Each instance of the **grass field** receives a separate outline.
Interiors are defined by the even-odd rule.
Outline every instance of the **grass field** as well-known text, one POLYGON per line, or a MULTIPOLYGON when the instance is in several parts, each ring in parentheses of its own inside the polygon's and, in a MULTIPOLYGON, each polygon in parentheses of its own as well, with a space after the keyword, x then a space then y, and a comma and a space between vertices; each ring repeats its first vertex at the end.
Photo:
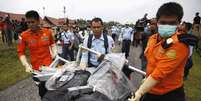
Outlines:
POLYGON ((194 64, 192 69, 191 70, 189 77, 187 81, 185 81, 185 86, 186 94, 189 100, 187 101, 201 101, 201 79, 200 81, 201 75, 201 57, 197 56, 199 55, 195 53, 193 55, 193 60, 194 64))
POLYGON ((18 59, 17 53, 15 47, 15 46, 8 48, 3 48, 2 44, 0 44, 0 90, 2 90, 14 84, 19 81, 24 79, 28 77, 28 74, 25 72, 24 67, 23 67, 18 59))
MULTIPOLYGON (((10 48, 5 48, 1 47, 4 45, 0 44, 0 90, 6 89, 8 87, 15 84, 15 83, 28 77, 29 75, 29 74, 25 72, 24 67, 23 67, 18 59, 16 50, 14 46, 10 48)), ((185 80, 185 88, 188 101, 201 101, 201 80, 200 81, 201 75, 201 57, 199 57, 197 53, 194 53, 193 55, 193 59, 194 65, 192 69, 191 70, 189 78, 186 82, 185 80)))

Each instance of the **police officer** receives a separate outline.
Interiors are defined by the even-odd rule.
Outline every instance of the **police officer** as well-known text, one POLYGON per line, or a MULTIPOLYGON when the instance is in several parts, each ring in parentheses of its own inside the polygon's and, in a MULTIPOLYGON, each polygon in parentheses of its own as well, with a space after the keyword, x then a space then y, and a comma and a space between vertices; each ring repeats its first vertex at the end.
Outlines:
POLYGON ((61 39, 63 43, 62 54, 62 56, 64 59, 68 59, 68 56, 70 56, 70 60, 73 61, 74 61, 74 56, 73 49, 74 39, 73 26, 71 26, 75 23, 72 21, 67 21, 67 23, 63 25, 63 30, 64 30, 61 34, 61 39))
POLYGON ((128 24, 126 24, 122 31, 122 41, 123 39, 122 46, 122 52, 125 53, 125 54, 126 59, 129 55, 131 40, 131 38, 133 33, 133 29, 131 27, 130 28, 128 24))
POLYGON ((115 41, 116 39, 117 36, 118 38, 118 28, 116 26, 112 26, 111 31, 113 40, 115 41))
MULTIPOLYGON (((92 32, 89 36, 84 39, 83 46, 86 47, 90 48, 103 54, 105 54, 110 53, 114 45, 114 42, 112 38, 104 33, 103 32, 103 21, 99 18, 96 18, 92 19, 92 20, 90 24, 91 24, 91 28, 92 32)), ((89 67, 97 67, 100 63, 97 59, 97 58, 96 54, 94 54, 90 52, 83 52, 81 59, 80 65, 83 69, 88 66, 89 67)))

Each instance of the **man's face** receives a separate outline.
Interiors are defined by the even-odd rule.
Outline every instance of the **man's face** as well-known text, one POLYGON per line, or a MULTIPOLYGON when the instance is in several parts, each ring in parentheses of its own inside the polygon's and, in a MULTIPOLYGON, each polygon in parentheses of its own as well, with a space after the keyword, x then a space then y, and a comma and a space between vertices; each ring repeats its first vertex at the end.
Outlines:
POLYGON ((151 19, 149 27, 150 29, 150 31, 156 31, 157 29, 157 20, 155 19, 151 19))
POLYGON ((182 33, 183 34, 188 32, 186 27, 184 22, 183 24, 182 22, 182 24, 178 26, 178 32, 182 33))
POLYGON ((28 25, 29 28, 33 31, 34 31, 38 30, 40 22, 41 21, 31 18, 27 18, 26 21, 28 25))
POLYGON ((103 26, 100 21, 97 22, 93 21, 91 25, 91 29, 93 32, 95 36, 97 36, 101 35, 101 34, 103 30, 103 26))
POLYGON ((68 25, 64 24, 66 25, 63 25, 63 29, 64 31, 68 31, 68 25))
POLYGON ((158 20, 157 24, 164 25, 179 25, 180 22, 179 21, 177 17, 178 16, 161 16, 158 20))
POLYGON ((73 20, 69 20, 68 27, 70 28, 74 28, 72 27, 77 25, 75 25, 75 21, 73 20))
POLYGON ((177 16, 161 16, 158 20, 157 24, 158 28, 158 33, 159 31, 160 38, 165 38, 165 39, 170 37, 175 33, 176 29, 180 22, 179 21, 177 16))

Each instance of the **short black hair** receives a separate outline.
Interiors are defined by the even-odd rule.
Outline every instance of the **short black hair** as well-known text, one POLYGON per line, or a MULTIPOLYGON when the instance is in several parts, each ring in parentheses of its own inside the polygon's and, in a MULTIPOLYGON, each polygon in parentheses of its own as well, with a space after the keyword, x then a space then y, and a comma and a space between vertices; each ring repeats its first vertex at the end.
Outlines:
POLYGON ((103 25, 103 22, 101 18, 95 17, 97 18, 94 18, 92 19, 90 24, 92 25, 92 22, 101 22, 101 25, 103 25))
POLYGON ((183 9, 181 5, 175 2, 170 2, 166 3, 161 6, 160 7, 157 12, 156 16, 157 20, 162 16, 177 16, 177 17, 180 23, 181 21, 181 20, 184 14, 183 9))
POLYGON ((199 12, 196 12, 196 16, 200 15, 199 14, 199 12))
POLYGON ((192 24, 189 22, 184 22, 185 26, 186 27, 188 31, 190 31, 192 27, 192 24))
POLYGON ((27 12, 26 11, 25 17, 27 18, 31 18, 39 21, 40 19, 40 17, 37 11, 31 10, 27 12))

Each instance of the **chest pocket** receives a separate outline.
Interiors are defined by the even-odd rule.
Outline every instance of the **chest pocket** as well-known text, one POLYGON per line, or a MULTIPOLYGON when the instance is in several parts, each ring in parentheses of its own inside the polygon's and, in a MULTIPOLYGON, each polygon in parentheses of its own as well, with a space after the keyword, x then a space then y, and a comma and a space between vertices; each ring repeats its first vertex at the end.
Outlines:
POLYGON ((36 39, 28 39, 27 42, 28 46, 30 49, 34 49, 38 47, 38 43, 36 39))
POLYGON ((42 36, 40 39, 40 46, 49 46, 49 37, 47 36, 42 36))

